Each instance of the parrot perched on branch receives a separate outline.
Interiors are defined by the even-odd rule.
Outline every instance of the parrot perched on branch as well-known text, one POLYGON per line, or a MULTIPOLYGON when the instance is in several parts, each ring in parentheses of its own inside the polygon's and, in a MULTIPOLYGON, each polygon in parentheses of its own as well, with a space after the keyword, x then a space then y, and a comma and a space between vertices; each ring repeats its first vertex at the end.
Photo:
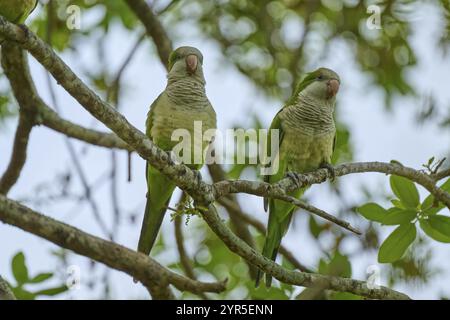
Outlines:
MULTIPOLYGON (((337 94, 340 84, 339 76, 333 71, 325 68, 320 68, 310 73, 300 82, 295 91, 284 107, 275 116, 271 124, 270 130, 279 129, 278 159, 279 163, 278 171, 271 175, 265 175, 264 180, 270 183, 274 183, 288 176, 298 183, 298 173, 303 173, 326 167, 334 178, 334 171, 330 163, 336 140, 336 130, 333 116, 337 94)), ((269 209, 269 215, 266 238, 262 253, 267 258, 275 261, 282 239, 289 227, 295 206, 283 201, 264 198, 264 210, 269 209)), ((305 188, 300 188, 289 195, 298 198, 304 193, 305 188)), ((266 287, 271 287, 272 277, 266 273, 266 287)), ((258 287, 262 274, 259 269, 255 285, 258 287)), ((269 153, 273 159, 270 149, 271 143, 269 134, 268 143, 269 153)))
MULTIPOLYGON (((20 24, 24 23, 27 18, 36 7, 38 3, 38 0, 0 0, 0 15, 7 19, 9 21, 16 24, 20 24)), ((4 38, 0 35, 0 44, 3 42, 4 38)))
POLYGON ((7 20, 16 24, 20 24, 24 22, 31 13, 36 7, 39 1, 36 0, 0 0, 0 14, 7 19, 7 20))
MULTIPOLYGON (((146 133, 158 147, 166 151, 171 151, 178 142, 171 139, 173 131, 179 129, 184 129, 188 131, 191 137, 194 137, 194 121, 201 121, 202 134, 207 130, 216 128, 216 114, 206 95, 205 88, 205 81, 203 73, 203 57, 200 51, 193 47, 183 46, 172 52, 169 58, 169 69, 167 85, 165 89, 151 105, 146 124, 146 133)), ((148 188, 146 207, 137 251, 149 254, 155 242, 172 194, 176 186, 170 179, 147 163, 146 171, 148 188)), ((193 151, 195 143, 200 144, 201 150, 205 150, 211 141, 193 141, 191 150, 193 151)), ((193 162, 187 166, 194 170, 199 170, 203 164, 193 162)))

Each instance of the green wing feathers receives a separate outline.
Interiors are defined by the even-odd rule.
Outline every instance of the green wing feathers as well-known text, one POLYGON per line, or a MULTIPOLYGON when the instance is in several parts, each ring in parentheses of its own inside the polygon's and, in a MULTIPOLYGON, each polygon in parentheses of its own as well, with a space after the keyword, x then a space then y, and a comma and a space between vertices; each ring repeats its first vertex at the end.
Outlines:
MULTIPOLYGON (((279 130, 279 148, 281 144, 284 136, 282 129, 281 122, 279 115, 279 113, 284 109, 281 109, 276 115, 273 120, 269 129, 267 140, 267 155, 273 158, 274 158, 274 155, 272 155, 271 145, 271 130, 279 130)), ((263 177, 264 181, 270 183, 273 176, 267 175, 263 177)), ((268 198, 264 198, 264 210, 267 211, 268 207, 268 198)), ((278 172, 283 171, 281 167, 281 165, 278 172)), ((284 173, 281 174, 284 175, 284 173)))
POLYGON ((18 24, 25 22, 25 21, 32 11, 37 7, 38 1, 36 0, 0 0, 0 15, 4 16, 8 21, 18 24))

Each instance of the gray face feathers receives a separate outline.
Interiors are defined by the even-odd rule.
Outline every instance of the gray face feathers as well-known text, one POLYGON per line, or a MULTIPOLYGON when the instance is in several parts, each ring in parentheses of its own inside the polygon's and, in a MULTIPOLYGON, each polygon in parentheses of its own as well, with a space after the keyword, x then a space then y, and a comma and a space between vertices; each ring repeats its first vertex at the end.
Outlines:
POLYGON ((188 73, 193 74, 195 73, 199 65, 203 65, 203 56, 201 52, 197 48, 193 47, 186 46, 182 46, 173 51, 170 55, 169 60, 169 72, 171 72, 175 65, 184 64, 188 73))
POLYGON ((330 69, 326 68, 320 68, 308 74, 298 86, 296 92, 296 97, 300 94, 307 95, 315 99, 327 100, 334 99, 339 89, 340 83, 340 79, 337 73, 330 69))

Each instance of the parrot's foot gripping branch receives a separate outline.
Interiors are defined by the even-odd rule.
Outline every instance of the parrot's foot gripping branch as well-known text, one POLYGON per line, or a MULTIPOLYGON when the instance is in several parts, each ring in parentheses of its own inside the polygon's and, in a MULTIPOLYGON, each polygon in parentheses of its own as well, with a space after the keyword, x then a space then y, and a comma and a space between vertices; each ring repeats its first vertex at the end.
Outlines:
POLYGON ((322 163, 320 166, 320 168, 326 169, 328 171, 328 175, 331 181, 334 181, 336 177, 336 172, 334 168, 331 164, 327 163, 322 163))
POLYGON ((298 173, 294 172, 287 172, 286 175, 286 177, 290 178, 294 183, 298 189, 302 187, 302 182, 301 184, 300 175, 298 173))

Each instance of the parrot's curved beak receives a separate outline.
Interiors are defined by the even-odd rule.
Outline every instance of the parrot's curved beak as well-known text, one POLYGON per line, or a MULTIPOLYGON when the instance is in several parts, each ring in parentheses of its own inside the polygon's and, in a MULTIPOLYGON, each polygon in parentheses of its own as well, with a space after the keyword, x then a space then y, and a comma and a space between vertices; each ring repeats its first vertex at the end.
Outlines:
POLYGON ((196 55, 192 54, 186 57, 186 60, 187 72, 192 75, 193 74, 196 72, 198 64, 198 58, 196 55))
POLYGON ((329 79, 327 83, 327 94, 329 99, 335 96, 336 96, 337 93, 339 89, 340 85, 339 81, 336 79, 329 79))

